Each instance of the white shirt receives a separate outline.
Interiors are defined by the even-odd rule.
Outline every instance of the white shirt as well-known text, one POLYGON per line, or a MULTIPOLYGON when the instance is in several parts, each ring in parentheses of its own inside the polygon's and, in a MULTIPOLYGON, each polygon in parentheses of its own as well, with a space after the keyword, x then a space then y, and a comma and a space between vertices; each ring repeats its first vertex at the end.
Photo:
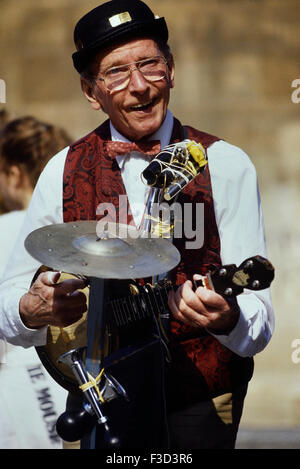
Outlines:
MULTIPOLYGON (((214 202, 215 214, 221 242, 221 260, 223 264, 239 264, 247 258, 258 254, 266 257, 266 251, 263 219, 255 169, 248 156, 240 149, 223 141, 217 141, 208 148, 207 153, 214 202)), ((50 160, 40 177, 36 187, 4 280, 0 286, 0 333, 4 335, 9 342, 27 347, 44 344, 46 339, 46 327, 38 330, 32 330, 25 327, 20 318, 18 311, 20 297, 28 290, 34 274, 40 266, 25 250, 24 241, 29 233, 45 225, 56 223, 63 223, 62 202, 63 173, 65 161, 68 151, 68 146, 50 160)), ((234 352, 242 356, 252 356, 263 349, 270 340, 274 327, 274 317, 269 288, 255 293, 247 291, 237 297, 241 312, 239 321, 230 334, 216 336, 219 341, 234 352)), ((135 202, 144 203, 147 189, 138 183, 141 171, 150 163, 144 156, 134 151, 132 154, 117 158, 130 204, 135 202)), ((173 117, 169 110, 163 125, 151 138, 161 140, 162 147, 168 144, 172 133, 173 117)), ((111 124, 112 140, 127 140, 116 131, 111 124)), ((141 212, 137 207, 136 220, 140 220, 141 212)))
POLYGON ((25 210, 15 210, 0 216, 0 275, 0 280, 4 273, 19 232, 22 225, 24 221, 25 215, 25 210))

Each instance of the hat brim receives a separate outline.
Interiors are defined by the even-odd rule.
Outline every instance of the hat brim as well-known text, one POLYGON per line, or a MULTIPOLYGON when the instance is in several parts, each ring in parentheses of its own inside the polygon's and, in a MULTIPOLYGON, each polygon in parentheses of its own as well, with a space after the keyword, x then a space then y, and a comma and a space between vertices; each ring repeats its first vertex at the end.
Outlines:
POLYGON ((76 70, 80 73, 87 67, 97 53, 101 50, 109 46, 114 45, 120 41, 137 37, 151 37, 159 39, 166 43, 168 40, 168 29, 164 18, 156 18, 154 22, 137 23, 137 24, 130 22, 123 24, 121 28, 113 29, 104 37, 85 48, 78 51, 72 54, 73 63, 76 70))

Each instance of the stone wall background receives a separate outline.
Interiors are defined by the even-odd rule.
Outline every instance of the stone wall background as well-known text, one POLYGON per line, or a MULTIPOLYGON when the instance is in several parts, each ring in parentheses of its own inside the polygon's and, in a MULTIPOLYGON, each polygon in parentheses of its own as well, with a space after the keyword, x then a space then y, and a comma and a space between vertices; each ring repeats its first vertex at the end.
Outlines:
MULTIPOLYGON (((176 65, 176 85, 172 95, 170 108, 182 121, 219 136, 241 147, 249 154, 257 169, 265 218, 269 255, 276 268, 276 279, 273 284, 272 291, 276 315, 276 328, 274 336, 268 348, 256 358, 256 371, 250 386, 243 419, 244 426, 300 426, 300 364, 292 362, 292 342, 300 336, 300 309, 298 295, 300 280, 300 252, 299 248, 300 230, 300 161, 299 157, 300 137, 300 105, 292 102, 292 81, 300 77, 300 36, 299 32, 300 0, 148 0, 149 6, 158 14, 167 18, 176 65)), ((0 105, 0 110, 4 108, 14 117, 30 114, 65 127, 76 139, 97 126, 105 119, 104 114, 93 112, 81 94, 78 77, 72 67, 71 54, 74 50, 72 39, 74 25, 79 17, 100 3, 92 0, 0 0, 0 78, 6 82, 6 104, 0 105)))

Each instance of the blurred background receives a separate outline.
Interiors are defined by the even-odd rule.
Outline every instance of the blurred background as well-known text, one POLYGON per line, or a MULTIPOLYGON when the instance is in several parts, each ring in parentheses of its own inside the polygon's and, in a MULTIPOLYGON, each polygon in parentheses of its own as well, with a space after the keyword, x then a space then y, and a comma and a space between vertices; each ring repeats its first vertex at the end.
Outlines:
MULTIPOLYGON (((257 170, 265 219, 268 256, 276 267, 276 279, 271 287, 276 316, 276 328, 273 339, 266 350, 256 357, 255 374, 250 384, 237 447, 300 447, 300 357, 296 350, 300 347, 300 307, 297 292, 300 287, 300 250, 297 243, 300 238, 300 106, 297 102, 297 88, 300 88, 300 0, 163 0, 148 0, 148 4, 157 15, 166 17, 176 65, 176 78, 170 108, 182 122, 214 134, 244 149, 250 156, 257 170), (293 88, 293 81, 298 79, 299 84, 293 88)), ((0 104, 1 119, 31 115, 63 127, 76 139, 98 126, 105 118, 104 113, 92 111, 81 93, 78 76, 72 66, 71 55, 74 49, 72 36, 74 25, 81 16, 101 2, 84 0, 0 0, 0 45, 1 49, 0 78, 6 85, 6 103, 0 104)))

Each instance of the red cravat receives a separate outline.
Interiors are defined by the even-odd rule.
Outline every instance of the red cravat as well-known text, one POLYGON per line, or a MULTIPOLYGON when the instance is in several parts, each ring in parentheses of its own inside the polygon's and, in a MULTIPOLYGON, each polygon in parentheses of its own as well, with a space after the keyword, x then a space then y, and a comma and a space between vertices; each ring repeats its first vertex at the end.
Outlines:
POLYGON ((107 153, 110 158, 114 158, 118 155, 129 153, 133 151, 137 151, 143 154, 150 156, 155 156, 160 152, 161 148, 160 141, 138 142, 139 143, 132 142, 110 141, 106 141, 105 144, 107 151, 107 153))

